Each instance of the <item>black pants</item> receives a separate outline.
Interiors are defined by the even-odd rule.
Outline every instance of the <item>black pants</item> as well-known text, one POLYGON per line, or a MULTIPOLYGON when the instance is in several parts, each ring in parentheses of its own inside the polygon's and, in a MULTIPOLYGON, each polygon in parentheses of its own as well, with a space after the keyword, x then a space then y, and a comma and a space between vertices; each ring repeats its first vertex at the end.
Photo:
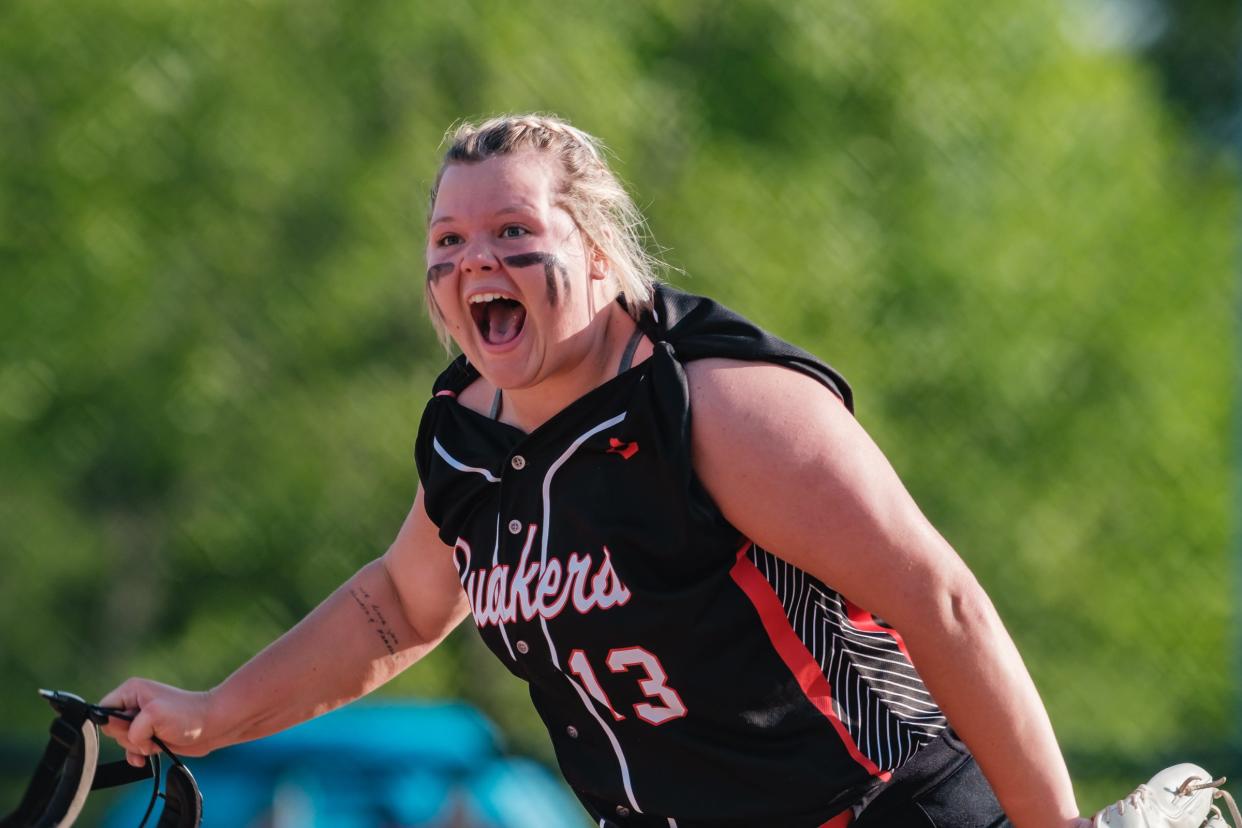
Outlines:
POLYGON ((861 813, 850 828, 1003 828, 1010 825, 990 787, 974 759, 961 741, 949 730, 945 735, 919 752, 906 765, 899 769, 861 813))

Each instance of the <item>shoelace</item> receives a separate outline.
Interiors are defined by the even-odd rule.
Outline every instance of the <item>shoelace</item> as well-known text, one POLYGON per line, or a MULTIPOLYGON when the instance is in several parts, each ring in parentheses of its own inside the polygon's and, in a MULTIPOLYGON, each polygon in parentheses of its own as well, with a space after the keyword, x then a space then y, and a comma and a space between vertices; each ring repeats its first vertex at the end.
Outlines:
MULTIPOLYGON (((1242 828, 1242 816, 1232 796, 1220 787, 1227 781, 1225 777, 1208 781, 1200 781, 1199 777, 1190 777, 1178 787, 1174 793, 1178 796, 1189 796, 1201 790, 1212 789, 1212 800, 1223 799, 1237 828, 1242 828)), ((1132 793, 1100 812, 1092 821, 1093 828, 1107 825, 1109 814, 1114 812, 1119 816, 1125 815, 1128 805, 1137 810, 1150 793, 1150 789, 1145 785, 1139 785, 1132 793)), ((1213 804, 1210 809, 1214 815, 1223 821, 1224 818, 1218 806, 1213 804)))
MULTIPOLYGON (((1174 792, 1178 795, 1189 795, 1201 790, 1212 789, 1212 800, 1223 799, 1234 821, 1234 825, 1242 828, 1242 816, 1232 796, 1221 787, 1226 781, 1225 777, 1215 780, 1200 782, 1197 777, 1190 777, 1174 792)), ((1223 821, 1224 819, 1218 806, 1213 804, 1211 809, 1215 816, 1223 821)))
POLYGON ((1133 792, 1124 798, 1112 804, 1096 815, 1092 822, 1093 828, 1099 828, 1108 824, 1109 820, 1109 814, 1114 812, 1119 816, 1125 815, 1127 804, 1137 810, 1150 792, 1146 785, 1139 785, 1133 792))

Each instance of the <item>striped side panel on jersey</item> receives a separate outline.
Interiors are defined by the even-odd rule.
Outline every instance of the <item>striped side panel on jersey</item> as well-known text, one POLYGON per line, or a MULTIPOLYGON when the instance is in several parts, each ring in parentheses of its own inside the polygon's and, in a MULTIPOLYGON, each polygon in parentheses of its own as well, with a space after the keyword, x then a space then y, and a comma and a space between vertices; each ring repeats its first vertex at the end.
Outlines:
POLYGON ((751 543, 747 556, 779 599, 789 625, 817 663, 832 690, 833 709, 863 755, 884 772, 900 768, 920 747, 938 737, 948 725, 910 661, 899 636, 870 615, 849 604, 843 597, 798 568, 751 543))

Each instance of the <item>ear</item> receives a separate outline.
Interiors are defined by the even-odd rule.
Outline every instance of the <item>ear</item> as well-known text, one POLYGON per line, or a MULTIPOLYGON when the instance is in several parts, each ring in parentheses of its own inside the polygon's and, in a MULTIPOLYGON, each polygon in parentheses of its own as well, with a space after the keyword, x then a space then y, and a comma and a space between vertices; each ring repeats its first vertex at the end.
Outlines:
MULTIPOLYGON (((607 279, 612 273, 612 265, 611 260, 600 244, 591 240, 589 257, 590 265, 590 275, 592 279, 603 280, 607 279)), ((611 240, 611 230, 606 227, 602 229, 604 239, 611 240)))
POLYGON ((590 256, 590 278, 597 280, 603 280, 607 279, 611 272, 611 261, 599 246, 592 245, 590 256))

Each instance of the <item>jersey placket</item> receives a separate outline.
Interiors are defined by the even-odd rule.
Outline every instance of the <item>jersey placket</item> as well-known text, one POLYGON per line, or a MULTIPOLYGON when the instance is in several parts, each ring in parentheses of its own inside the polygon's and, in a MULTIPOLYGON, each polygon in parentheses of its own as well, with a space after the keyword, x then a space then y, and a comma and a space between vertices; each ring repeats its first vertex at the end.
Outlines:
MULTIPOLYGON (((555 497, 553 491, 557 474, 592 437, 623 422, 628 414, 624 410, 603 420, 572 438, 543 474, 539 484, 540 519, 537 528, 538 564, 540 574, 547 572, 549 560, 557 559, 563 573, 562 588, 568 588, 570 584, 566 562, 553 551, 553 532, 557 521, 555 497)), ((568 682, 586 710, 605 736, 616 758, 626 801, 615 806, 618 817, 643 813, 633 791, 628 760, 616 733, 601 714, 590 692, 573 676, 568 673, 546 617, 539 612, 538 621, 547 650, 541 672, 550 664, 561 680, 568 682)), ((534 447, 525 440, 509 458, 509 467, 501 478, 500 508, 507 513, 515 509, 514 502, 526 502, 516 494, 518 490, 530 492, 535 472, 523 451, 529 454, 534 447)), ((576 725, 566 724, 565 731, 574 741, 579 737, 576 725)), ((521 523, 515 513, 506 519, 521 532, 521 523)), ((507 557, 516 565, 522 558, 520 549, 517 554, 507 557)), ((531 645, 523 639, 517 643, 526 645, 527 654, 533 652, 531 645)))
POLYGON ((528 507, 519 494, 528 483, 527 462, 518 445, 508 457, 500 475, 492 566, 494 572, 501 566, 508 568, 509 577, 503 583, 508 595, 501 597, 502 602, 512 602, 514 619, 507 623, 503 617, 498 619, 497 627, 511 659, 529 675, 532 665, 531 659, 530 622, 524 611, 524 577, 530 566, 529 551, 539 527, 525 511, 528 507), (512 626, 519 637, 511 643, 507 626, 512 626))

